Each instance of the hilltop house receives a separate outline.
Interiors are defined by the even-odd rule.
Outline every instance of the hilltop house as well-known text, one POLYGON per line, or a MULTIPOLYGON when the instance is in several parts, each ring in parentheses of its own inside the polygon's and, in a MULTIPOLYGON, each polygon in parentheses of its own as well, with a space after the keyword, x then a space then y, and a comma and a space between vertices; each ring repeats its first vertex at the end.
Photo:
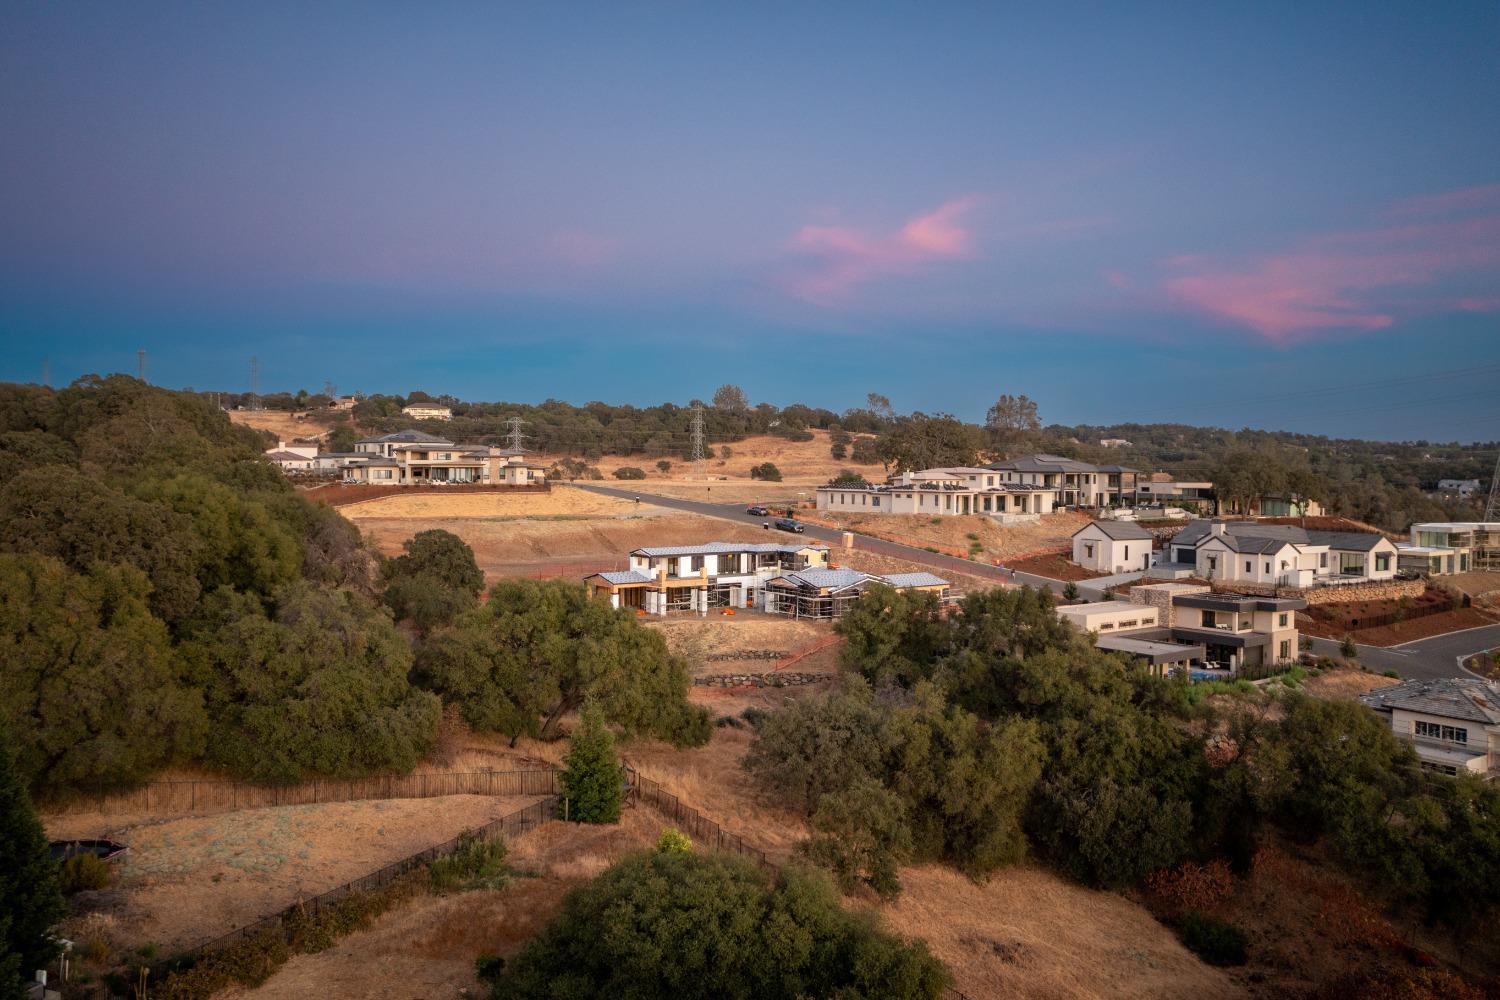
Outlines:
POLYGON ((1149 570, 1155 537, 1150 531, 1136 524, 1122 521, 1092 521, 1072 535, 1072 561, 1083 567, 1107 574, 1149 570))
POLYGON ((1103 507, 1125 502, 1135 490, 1140 475, 1137 471, 1116 465, 1095 465, 1055 455, 1040 454, 994 463, 985 468, 1001 473, 1003 484, 1025 484, 1058 490, 1057 504, 1063 506, 1103 507))
POLYGON ((1178 480, 1167 473, 1153 473, 1149 477, 1137 479, 1133 501, 1138 502, 1168 503, 1179 506, 1191 506, 1201 509, 1213 503, 1214 497, 1212 482, 1199 480, 1178 480))
POLYGON ((336 467, 344 469, 344 482, 399 485, 447 484, 532 485, 544 482, 546 469, 542 465, 526 462, 523 455, 513 450, 483 445, 464 445, 418 431, 403 431, 357 441, 355 456, 342 460, 330 459, 336 467))
POLYGON ((1500 522, 1428 522, 1411 525, 1410 540, 1397 546, 1400 568, 1435 575, 1473 572, 1500 572, 1500 522))
POLYGON ((1193 521, 1167 543, 1168 562, 1191 569, 1194 575, 1210 581, 1237 582, 1300 588, 1330 584, 1393 579, 1397 571, 1397 548, 1387 539, 1374 533, 1309 531, 1296 526, 1202 520, 1193 521))
POLYGON ((453 419, 451 407, 425 404, 414 404, 403 407, 402 414, 416 420, 434 420, 445 421, 453 419))
POLYGON ((711 608, 755 608, 795 617, 822 618, 839 617, 851 602, 874 582, 898 588, 932 591, 947 599, 949 584, 928 573, 894 574, 882 577, 829 566, 829 547, 820 543, 777 543, 711 542, 697 545, 640 548, 629 553, 627 570, 595 573, 584 580, 592 596, 607 595, 614 607, 636 608, 647 614, 665 614, 672 610, 705 613, 711 608))
POLYGON ((911 514, 939 516, 987 514, 1005 520, 1020 515, 1025 519, 1052 512, 1057 503, 1058 489, 1035 485, 1005 482, 1002 474, 983 468, 954 467, 930 469, 900 474, 885 485, 833 483, 817 488, 817 509, 850 513, 911 514))
POLYGON ((1133 586, 1129 602, 1111 601, 1058 607, 1057 614, 1085 631, 1094 632, 1098 648, 1125 653, 1158 669, 1199 664, 1234 671, 1291 662, 1299 651, 1295 612, 1307 607, 1305 600, 1213 593, 1208 586, 1177 583, 1133 586))
POLYGON ((1409 680, 1362 694, 1360 701, 1387 719, 1395 736, 1411 744, 1424 768, 1449 775, 1462 772, 1492 779, 1500 777, 1500 682, 1472 678, 1426 680, 1409 680))
POLYGON ((1455 479, 1442 479, 1437 482, 1436 491, 1443 494, 1452 495, 1462 498, 1469 498, 1482 489, 1482 482, 1478 479, 1461 480, 1455 479))

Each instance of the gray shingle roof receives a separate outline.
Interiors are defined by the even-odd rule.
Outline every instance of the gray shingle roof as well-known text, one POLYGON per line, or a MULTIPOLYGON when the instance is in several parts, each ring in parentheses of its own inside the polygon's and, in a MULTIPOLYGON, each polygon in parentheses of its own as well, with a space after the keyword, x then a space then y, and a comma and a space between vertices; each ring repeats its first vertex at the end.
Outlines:
MULTIPOLYGON (((1295 544, 1308 544, 1308 533, 1298 526, 1261 524, 1256 522, 1230 522, 1223 522, 1228 535, 1238 537, 1256 537, 1289 541, 1295 544)), ((1206 519, 1193 519, 1172 540, 1173 544, 1183 545, 1194 544, 1211 533, 1211 526, 1217 522, 1206 519)))
POLYGON ((842 589, 869 581, 880 582, 878 578, 850 569, 827 570, 823 569, 810 569, 788 574, 783 578, 804 586, 819 589, 842 589))
POLYGON ((1352 551, 1370 551, 1376 548, 1382 539, 1380 535, 1372 533, 1332 531, 1314 531, 1307 532, 1311 542, 1318 545, 1328 545, 1330 549, 1352 551))
POLYGON ((1372 709, 1385 712, 1398 709, 1424 713, 1447 718, 1467 720, 1489 725, 1500 725, 1500 683, 1472 678, 1451 679, 1409 680, 1391 686, 1373 690, 1360 697, 1360 701, 1372 709))
POLYGON ((1079 530, 1075 535, 1090 528, 1097 528, 1108 537, 1114 540, 1154 540, 1154 535, 1147 529, 1131 522, 1113 521, 1101 521, 1093 521, 1079 530))
POLYGON ((448 445, 453 444, 448 439, 418 431, 407 430, 376 437, 371 437, 359 440, 356 444, 391 443, 428 443, 448 445))
POLYGON ((950 582, 931 573, 923 572, 888 574, 882 577, 883 581, 896 588, 935 586, 947 586, 950 582))
POLYGON ((606 571, 595 574, 612 584, 631 584, 650 583, 655 578, 633 571, 606 571))

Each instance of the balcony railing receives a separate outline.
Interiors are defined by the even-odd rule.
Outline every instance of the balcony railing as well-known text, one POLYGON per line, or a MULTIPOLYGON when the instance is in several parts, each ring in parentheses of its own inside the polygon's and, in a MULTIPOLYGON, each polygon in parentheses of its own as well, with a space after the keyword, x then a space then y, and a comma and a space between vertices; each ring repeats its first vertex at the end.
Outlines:
POLYGON ((1484 756, 1488 753, 1486 747, 1482 744, 1475 744, 1463 741, 1420 735, 1409 729, 1393 729, 1394 734, 1398 739, 1418 745, 1468 753, 1474 756, 1484 756))

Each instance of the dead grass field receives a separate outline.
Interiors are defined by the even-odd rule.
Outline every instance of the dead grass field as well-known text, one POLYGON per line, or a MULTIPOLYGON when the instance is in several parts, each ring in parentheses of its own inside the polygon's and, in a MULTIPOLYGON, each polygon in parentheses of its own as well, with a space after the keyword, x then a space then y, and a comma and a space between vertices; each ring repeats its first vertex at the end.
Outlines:
POLYGON ((751 670, 762 671, 775 669, 781 661, 741 658, 708 660, 709 655, 719 657, 750 650, 776 650, 792 653, 833 635, 832 625, 746 612, 733 617, 677 618, 647 622, 648 626, 661 632, 671 651, 684 657, 695 675, 751 670))
POLYGON ((652 846, 665 825, 653 811, 642 807, 627 810, 618 826, 591 827, 551 822, 508 842, 508 861, 521 875, 502 888, 439 896, 420 896, 377 919, 372 927, 344 938, 326 952, 296 956, 259 989, 222 995, 267 1000, 303 998, 310 1000, 398 1000, 479 994, 481 988, 474 975, 474 962, 483 952, 511 957, 555 916, 567 891, 595 875, 629 851, 652 846))
POLYGON ((1497 621, 1496 617, 1472 607, 1374 628, 1359 629, 1351 632, 1336 625, 1311 619, 1305 621, 1302 615, 1298 616, 1303 631, 1311 635, 1338 640, 1351 633, 1359 644, 1387 647, 1466 629, 1494 625, 1497 621))
POLYGON ((263 410, 259 411, 229 411, 230 422, 269 432, 288 442, 299 438, 320 439, 328 433, 329 428, 310 415, 297 415, 284 411, 263 410))
POLYGON ((902 869, 903 892, 895 903, 880 908, 888 927, 899 934, 925 939, 933 952, 950 966, 959 989, 971 997, 1080 998, 1179 998, 1201 1000, 1245 995, 1226 975, 1202 963, 1144 908, 1120 896, 1081 888, 1040 869, 1022 866, 1002 870, 982 885, 947 867, 930 865, 902 869))
MULTIPOLYGON (((167 949, 189 945, 251 922, 307 896, 315 895, 536 801, 529 797, 454 796, 442 798, 368 801, 246 810, 233 813, 153 821, 111 830, 109 835, 131 847, 118 867, 116 884, 101 895, 99 908, 113 917, 115 947, 135 947, 151 943, 167 949)), ((64 837, 83 834, 53 829, 49 823, 49 835, 64 837)))
POLYGON ((1309 695, 1327 700, 1352 700, 1369 691, 1397 683, 1396 679, 1354 668, 1342 668, 1328 671, 1316 676, 1310 676, 1302 683, 1302 689, 1309 695))
POLYGON ((365 501, 339 509, 346 517, 357 522, 369 519, 503 519, 622 518, 651 517, 671 513, 664 508, 556 484, 548 493, 466 493, 444 494, 440 488, 433 488, 424 494, 405 494, 365 501))
POLYGON ((976 540, 983 548, 981 558, 987 561, 997 558, 1007 562, 1016 556, 1069 546, 1070 536, 1089 521, 1088 516, 1074 512, 1059 512, 1034 523, 1002 527, 992 518, 983 515, 934 517, 922 515, 890 514, 886 515, 827 513, 841 527, 917 546, 929 546, 966 553, 976 540))
MULTIPOLYGON (((743 481, 749 483, 749 468, 769 461, 776 465, 786 480, 822 485, 845 468, 856 471, 872 481, 883 480, 887 472, 880 463, 858 464, 849 459, 837 460, 831 457, 828 431, 814 430, 810 441, 796 442, 769 435, 752 436, 740 441, 710 443, 716 452, 727 446, 731 452, 730 458, 718 456, 705 462, 705 474, 728 477, 727 482, 743 481)), ((625 456, 609 455, 590 463, 597 466, 608 480, 613 480, 613 470, 622 467, 637 467, 663 482, 689 483, 692 478, 692 463, 670 455, 673 466, 666 475, 661 475, 656 468, 657 459, 643 455, 625 456)), ((548 464, 566 456, 544 455, 536 459, 548 464)))

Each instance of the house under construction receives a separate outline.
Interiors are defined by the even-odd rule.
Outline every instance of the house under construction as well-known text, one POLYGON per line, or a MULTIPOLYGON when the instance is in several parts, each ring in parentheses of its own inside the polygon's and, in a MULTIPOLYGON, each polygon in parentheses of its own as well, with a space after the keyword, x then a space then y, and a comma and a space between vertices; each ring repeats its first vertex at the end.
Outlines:
POLYGON ((800 619, 826 620, 840 618, 872 585, 883 585, 902 591, 916 591, 934 593, 942 604, 952 601, 949 582, 930 573, 918 572, 879 576, 844 568, 838 569, 808 570, 786 574, 766 581, 764 592, 764 611, 800 619))

